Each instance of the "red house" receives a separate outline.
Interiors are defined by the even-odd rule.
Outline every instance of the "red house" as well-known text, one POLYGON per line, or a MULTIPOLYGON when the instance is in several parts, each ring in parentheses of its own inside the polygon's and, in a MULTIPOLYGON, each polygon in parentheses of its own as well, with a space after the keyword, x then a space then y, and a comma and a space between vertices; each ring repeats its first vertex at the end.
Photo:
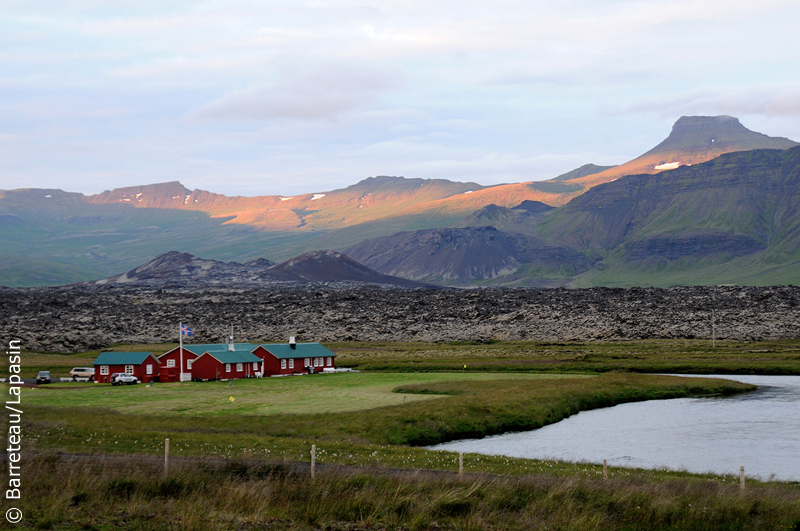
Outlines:
POLYGON ((192 362, 192 380, 236 379, 259 376, 263 375, 262 360, 258 357, 249 352, 241 351, 206 351, 192 362))
MULTIPOLYGON (((250 352, 256 346, 248 343, 229 343, 227 344, 195 344, 183 345, 183 349, 182 353, 184 368, 183 372, 190 375, 191 380, 197 378, 193 373, 193 363, 199 356, 206 352, 219 352, 223 351, 250 352)), ((161 382, 179 382, 181 351, 180 347, 175 347, 158 357, 161 364, 161 382)))
MULTIPOLYGON (((180 375, 180 367, 181 352, 180 347, 176 347, 157 357, 161 365, 160 382, 178 382, 180 375)), ((184 367, 184 373, 191 373, 192 362, 198 355, 190 350, 187 346, 184 346, 182 352, 184 367)))
POLYGON ((102 352, 93 363, 95 371, 94 381, 97 383, 108 383, 112 374, 117 373, 125 373, 133 375, 141 382, 159 381, 160 365, 159 361, 151 352, 102 352))
POLYGON ((295 343, 290 339, 290 343, 272 344, 259 344, 252 353, 264 361, 264 376, 276 376, 317 372, 321 372, 325 369, 335 368, 335 362, 336 354, 318 343, 295 343))

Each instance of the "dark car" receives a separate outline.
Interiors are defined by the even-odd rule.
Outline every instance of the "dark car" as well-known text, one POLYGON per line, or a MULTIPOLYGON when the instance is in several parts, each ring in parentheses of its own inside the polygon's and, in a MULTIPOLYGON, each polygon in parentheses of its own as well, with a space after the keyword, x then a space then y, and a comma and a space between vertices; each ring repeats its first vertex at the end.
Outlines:
POLYGON ((37 384, 51 383, 51 375, 49 371, 40 371, 37 376, 36 381, 37 384))

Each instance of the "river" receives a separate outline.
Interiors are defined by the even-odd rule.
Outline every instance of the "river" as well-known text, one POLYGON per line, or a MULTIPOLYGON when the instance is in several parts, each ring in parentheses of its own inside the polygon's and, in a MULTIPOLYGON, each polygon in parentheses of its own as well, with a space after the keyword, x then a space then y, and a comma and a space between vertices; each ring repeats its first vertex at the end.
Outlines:
POLYGON ((623 404, 613 407, 581 412, 557 423, 532 431, 507 434, 480 439, 456 441, 429 447, 432 449, 538 459, 599 463, 606 459, 610 466, 655 469, 661 468, 694 472, 738 475, 740 466, 744 466, 747 477, 793 481, 800 481, 800 376, 726 376, 712 375, 708 377, 731 379, 760 386, 756 392, 722 398, 696 398, 661 400, 623 404))

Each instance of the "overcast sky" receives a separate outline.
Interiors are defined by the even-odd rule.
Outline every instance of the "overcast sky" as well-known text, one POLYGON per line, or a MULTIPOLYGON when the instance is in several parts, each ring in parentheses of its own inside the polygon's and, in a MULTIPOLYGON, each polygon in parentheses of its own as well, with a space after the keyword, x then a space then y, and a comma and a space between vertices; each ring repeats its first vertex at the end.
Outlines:
POLYGON ((626 0, 499 1, 431 0, 254 1, 128 0, 3 0, 0 4, 0 188, 55 188, 92 194, 115 187, 179 180, 186 186, 232 195, 288 195, 345 187, 369 176, 386 175, 495 183, 547 179, 586 163, 617 164, 635 157, 662 140, 680 115, 734 115, 749 129, 800 141, 800 2, 793 0, 630 1, 626 0))

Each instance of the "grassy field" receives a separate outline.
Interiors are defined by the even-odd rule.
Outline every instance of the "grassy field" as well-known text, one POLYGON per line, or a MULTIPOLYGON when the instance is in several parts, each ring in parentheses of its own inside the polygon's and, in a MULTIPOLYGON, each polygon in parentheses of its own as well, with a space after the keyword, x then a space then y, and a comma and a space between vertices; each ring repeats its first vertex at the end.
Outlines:
POLYGON ((363 370, 390 371, 424 371, 559 372, 595 373, 615 371, 653 373, 727 374, 772 374, 779 375, 800 374, 800 339, 791 340, 752 342, 717 341, 713 347, 710 340, 649 340, 645 341, 544 343, 536 342, 445 343, 437 344, 409 343, 393 343, 331 344, 330 348, 338 353, 337 363, 363 370))
MULTIPOLYGON (((338 364, 367 370, 357 373, 199 383, 194 382, 113 387, 105 384, 59 384, 24 389, 26 443, 42 456, 27 462, 28 505, 23 508, 33 526, 48 529, 532 529, 800 529, 800 484, 749 482, 746 494, 739 493, 735 477, 697 475, 679 471, 610 470, 608 483, 602 481, 602 464, 568 463, 468 454, 463 457, 467 478, 457 479, 458 454, 426 450, 419 446, 457 439, 539 428, 581 411, 632 401, 691 396, 721 396, 748 391, 754 387, 724 380, 638 374, 644 366, 681 366, 684 372, 741 372, 748 362, 761 373, 797 373, 800 342, 725 344, 713 349, 701 341, 588 344, 495 343, 483 344, 333 344, 338 364), (167 437, 176 465, 166 480, 159 464, 167 437), (312 482, 306 475, 312 444, 323 475, 312 482), (67 483, 58 480, 69 469, 67 483)), ((25 360, 68 369, 94 357, 94 352, 70 356, 28 355, 25 360)), ((172 345, 149 345, 144 350, 164 352, 172 345)), ((116 346, 120 350, 142 350, 142 346, 116 346)))
POLYGON ((108 385, 77 383, 54 384, 24 390, 23 403, 67 408, 98 407, 109 408, 122 413, 148 415, 265 415, 346 412, 377 408, 442 398, 443 394, 400 394, 392 391, 400 386, 441 382, 476 382, 489 380, 507 382, 511 385, 520 379, 584 378, 592 376, 576 375, 534 374, 526 375, 480 373, 341 373, 326 375, 238 380, 234 382, 192 382, 112 387, 108 385))
MULTIPOLYGON (((541 427, 583 410, 640 400, 705 395, 726 395, 749 390, 755 387, 725 380, 608 373, 592 377, 509 377, 505 375, 438 374, 346 374, 238 381, 229 386, 223 382, 143 385, 122 387, 95 384, 70 388, 29 389, 22 399, 38 422, 31 429, 38 432, 41 445, 58 447, 70 439, 70 446, 90 447, 96 433, 115 434, 114 446, 127 451, 147 451, 154 441, 179 437, 184 443, 197 442, 240 445, 243 436, 303 439, 312 441, 409 445, 421 445, 541 427), (329 409, 325 397, 335 400, 336 382, 346 383, 350 390, 339 393, 341 400, 359 411, 314 411, 308 406, 299 408, 305 412, 257 413, 269 396, 277 397, 281 389, 329 409), (394 404, 375 408, 369 397, 386 397, 394 388, 394 404), (201 403, 195 407, 187 396, 197 398, 201 403), (436 397, 424 401, 419 397, 436 397)), ((295 412, 297 406, 286 401, 282 407, 295 412)))

